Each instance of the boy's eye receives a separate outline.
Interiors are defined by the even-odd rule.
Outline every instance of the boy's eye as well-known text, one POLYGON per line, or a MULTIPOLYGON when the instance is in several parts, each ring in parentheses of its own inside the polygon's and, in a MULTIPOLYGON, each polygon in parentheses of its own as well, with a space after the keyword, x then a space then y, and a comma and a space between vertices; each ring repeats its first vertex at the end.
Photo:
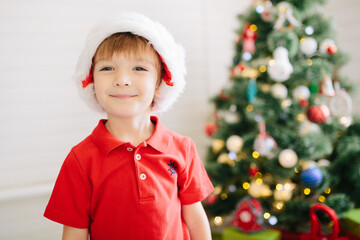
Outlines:
POLYGON ((110 71, 114 69, 111 67, 105 67, 100 70, 101 71, 110 71))
POLYGON ((134 69, 132 70, 139 71, 146 71, 146 69, 142 67, 134 67, 134 69))

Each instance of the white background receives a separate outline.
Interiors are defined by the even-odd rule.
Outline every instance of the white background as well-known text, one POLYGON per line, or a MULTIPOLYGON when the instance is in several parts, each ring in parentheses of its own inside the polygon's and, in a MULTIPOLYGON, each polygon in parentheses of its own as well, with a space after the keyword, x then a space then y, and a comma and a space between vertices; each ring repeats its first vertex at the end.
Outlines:
MULTIPOLYGON (((240 26, 235 16, 246 10, 251 0, 183 0, 159 1, 135 0, 129 1, 117 0, 0 0, 0 169, 0 239, 59 239, 60 226, 43 219, 41 215, 60 167, 70 148, 88 135, 102 116, 92 112, 77 95, 77 90, 71 79, 75 64, 89 30, 99 19, 123 11, 136 11, 144 14, 166 26, 178 42, 182 43, 187 52, 187 84, 185 92, 171 110, 159 116, 168 128, 193 138, 201 156, 205 157, 208 142, 203 132, 204 126, 212 110, 208 101, 210 97, 217 93, 228 77, 234 51, 233 43, 236 38, 235 30, 240 26)), ((349 53, 353 60, 341 70, 359 87, 360 79, 357 71, 360 64, 360 31, 358 23, 360 19, 360 2, 356 0, 330 0, 323 13, 333 18, 338 31, 337 39, 338 47, 349 53)), ((359 115, 360 110, 358 97, 353 99, 355 112, 359 115)))

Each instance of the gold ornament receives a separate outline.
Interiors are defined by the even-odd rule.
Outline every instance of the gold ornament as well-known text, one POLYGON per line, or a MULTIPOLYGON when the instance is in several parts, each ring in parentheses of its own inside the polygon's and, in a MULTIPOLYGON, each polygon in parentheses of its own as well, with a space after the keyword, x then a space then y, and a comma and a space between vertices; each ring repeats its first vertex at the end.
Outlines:
POLYGON ((217 153, 221 151, 225 145, 225 141, 221 139, 214 139, 212 143, 212 151, 215 153, 217 153))

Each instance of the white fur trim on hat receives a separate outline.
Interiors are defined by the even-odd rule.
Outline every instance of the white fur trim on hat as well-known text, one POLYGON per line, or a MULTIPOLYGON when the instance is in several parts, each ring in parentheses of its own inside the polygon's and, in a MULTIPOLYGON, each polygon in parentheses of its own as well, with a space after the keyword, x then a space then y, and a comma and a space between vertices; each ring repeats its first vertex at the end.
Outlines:
POLYGON ((75 70, 75 80, 79 88, 80 95, 92 109, 104 112, 103 108, 101 107, 96 98, 93 83, 88 84, 84 89, 82 82, 88 77, 92 62, 92 59, 99 45, 108 37, 115 33, 124 32, 130 32, 136 35, 143 37, 149 41, 157 52, 162 58, 171 74, 171 82, 173 86, 167 85, 163 80, 158 88, 159 96, 155 96, 152 112, 164 112, 173 104, 183 91, 185 84, 186 67, 185 66, 185 52, 182 46, 176 42, 170 33, 166 30, 164 26, 138 13, 123 13, 115 18, 104 20, 98 23, 90 32, 88 36, 83 50, 79 57, 75 70))

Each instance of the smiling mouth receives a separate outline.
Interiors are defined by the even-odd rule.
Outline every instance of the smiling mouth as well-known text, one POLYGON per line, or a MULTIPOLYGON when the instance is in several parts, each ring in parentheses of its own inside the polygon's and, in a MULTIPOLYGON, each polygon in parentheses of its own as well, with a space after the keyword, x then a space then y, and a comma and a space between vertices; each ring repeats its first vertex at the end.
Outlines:
POLYGON ((109 95, 112 97, 116 99, 123 100, 131 99, 132 98, 136 96, 137 95, 127 94, 120 94, 116 95, 109 95))

